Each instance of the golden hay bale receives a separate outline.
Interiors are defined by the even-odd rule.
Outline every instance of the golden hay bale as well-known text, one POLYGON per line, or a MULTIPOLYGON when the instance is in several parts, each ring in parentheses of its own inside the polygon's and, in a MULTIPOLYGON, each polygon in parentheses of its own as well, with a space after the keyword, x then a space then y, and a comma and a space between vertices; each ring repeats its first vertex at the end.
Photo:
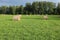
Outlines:
POLYGON ((19 21, 21 19, 21 15, 15 15, 14 17, 13 15, 13 20, 19 21))
POLYGON ((30 15, 25 15, 28 16, 30 15))
POLYGON ((48 18, 47 14, 46 16, 45 14, 44 19, 47 20, 48 18))

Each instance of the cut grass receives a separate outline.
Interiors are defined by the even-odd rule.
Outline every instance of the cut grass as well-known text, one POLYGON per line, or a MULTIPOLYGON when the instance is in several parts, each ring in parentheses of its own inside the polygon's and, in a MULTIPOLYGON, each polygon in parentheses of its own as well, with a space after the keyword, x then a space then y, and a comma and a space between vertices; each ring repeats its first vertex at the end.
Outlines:
POLYGON ((21 21, 13 21, 12 18, 13 15, 3 15, 5 16, 1 15, 0 16, 0 40, 60 40, 60 20, 59 15, 51 15, 47 16, 50 18, 47 20, 43 20, 43 17, 40 15, 41 16, 37 15, 32 15, 30 16, 22 15, 21 21))

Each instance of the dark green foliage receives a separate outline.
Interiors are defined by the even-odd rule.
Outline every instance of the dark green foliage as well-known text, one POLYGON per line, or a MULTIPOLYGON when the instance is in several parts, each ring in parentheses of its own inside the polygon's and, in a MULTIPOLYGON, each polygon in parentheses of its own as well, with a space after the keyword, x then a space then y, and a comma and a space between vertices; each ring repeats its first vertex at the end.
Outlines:
POLYGON ((18 6, 8 6, 10 7, 6 6, 1 6, 0 9, 0 14, 14 14, 12 15, 17 14, 29 14, 27 15, 34 14, 41 14, 39 15, 43 14, 47 14, 52 15, 53 14, 54 15, 58 14, 56 15, 60 15, 60 3, 58 3, 57 7, 56 4, 52 2, 40 1, 42 2, 38 2, 28 3, 27 2, 25 6, 22 5, 18 6))

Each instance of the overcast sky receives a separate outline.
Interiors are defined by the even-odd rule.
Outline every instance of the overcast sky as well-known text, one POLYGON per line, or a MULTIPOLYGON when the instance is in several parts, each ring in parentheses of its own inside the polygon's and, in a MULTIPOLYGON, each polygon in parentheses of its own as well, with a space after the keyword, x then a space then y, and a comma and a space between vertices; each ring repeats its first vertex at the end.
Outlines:
POLYGON ((26 2, 28 2, 32 3, 34 1, 48 1, 56 3, 60 2, 60 0, 0 0, 0 6, 3 5, 8 5, 6 6, 11 5, 25 5, 26 2))

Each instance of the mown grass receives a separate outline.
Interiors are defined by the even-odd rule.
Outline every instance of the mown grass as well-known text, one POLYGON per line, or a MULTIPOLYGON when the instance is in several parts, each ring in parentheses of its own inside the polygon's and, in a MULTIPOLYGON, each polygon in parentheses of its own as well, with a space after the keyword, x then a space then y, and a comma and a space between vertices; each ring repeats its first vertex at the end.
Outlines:
POLYGON ((44 20, 43 17, 43 15, 28 15, 30 16, 22 15, 22 16, 20 21, 13 21, 12 19, 13 15, 0 15, 0 40, 60 40, 60 16, 58 15, 49 15, 48 18, 49 16, 48 20, 44 20))

